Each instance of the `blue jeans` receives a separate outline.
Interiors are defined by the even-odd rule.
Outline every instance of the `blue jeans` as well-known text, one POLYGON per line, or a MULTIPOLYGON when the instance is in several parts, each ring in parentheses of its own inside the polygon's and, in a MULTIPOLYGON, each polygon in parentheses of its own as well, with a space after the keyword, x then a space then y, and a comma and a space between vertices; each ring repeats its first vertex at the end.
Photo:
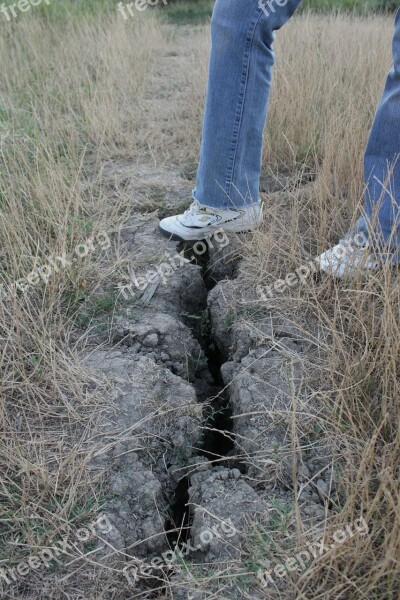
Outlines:
MULTIPOLYGON (((239 207, 259 202, 259 186, 264 127, 266 121, 274 59, 273 43, 276 33, 292 16, 303 0, 216 0, 211 23, 212 42, 209 69, 209 77, 199 166, 193 198, 202 204, 216 208, 239 207)), ((393 45, 393 55, 394 65, 389 74, 385 90, 372 129, 365 157, 365 216, 358 221, 357 229, 366 233, 374 213, 374 233, 386 243, 392 235, 393 246, 400 248, 400 205, 400 47, 400 10, 395 18, 395 33, 393 45)))

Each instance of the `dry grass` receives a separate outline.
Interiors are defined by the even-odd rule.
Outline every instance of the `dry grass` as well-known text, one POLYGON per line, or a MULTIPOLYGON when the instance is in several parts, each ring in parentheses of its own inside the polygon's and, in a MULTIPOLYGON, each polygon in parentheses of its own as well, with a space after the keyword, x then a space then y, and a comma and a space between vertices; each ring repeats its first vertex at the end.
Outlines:
MULTIPOLYGON (((4 287, 0 300, 1 372, 1 518, 2 540, 0 565, 12 566, 30 554, 30 550, 48 547, 51 540, 92 521, 103 501, 98 483, 93 481, 87 467, 93 436, 102 407, 102 399, 93 394, 91 381, 80 364, 78 352, 85 341, 75 323, 89 325, 93 316, 116 300, 102 294, 102 287, 111 272, 106 253, 99 246, 85 259, 51 275, 47 287, 43 282, 31 286, 26 294, 7 289, 9 285, 28 274, 47 257, 64 255, 71 260, 76 245, 103 232, 110 237, 128 216, 130 208, 121 201, 109 202, 97 174, 105 160, 115 157, 135 136, 138 120, 132 116, 144 113, 145 75, 154 60, 153 47, 164 43, 160 27, 150 20, 125 29, 118 22, 86 21, 51 26, 33 18, 13 25, 0 42, 2 85, 1 95, 0 266, 4 287), (147 44, 142 43, 143 31, 150 32, 147 44)), ((42 597, 43 589, 37 587, 32 596, 42 597)), ((46 593, 63 597, 56 587, 46 593)), ((11 586, 4 594, 16 598, 11 586)))
MULTIPOLYGON (((369 536, 349 540, 319 558, 301 576, 287 577, 284 591, 269 587, 265 598, 349 598, 387 599, 398 598, 400 541, 398 534, 400 514, 399 509, 399 321, 400 298, 398 273, 389 267, 376 275, 336 284, 327 277, 312 280, 277 297, 277 317, 280 313, 294 324, 308 322, 306 329, 318 337, 319 355, 307 368, 313 379, 314 399, 323 410, 314 418, 320 430, 317 441, 332 449, 332 464, 340 476, 338 502, 333 508, 334 518, 327 523, 326 536, 363 515, 369 526, 369 536)), ((268 206, 267 223, 248 248, 249 272, 266 286, 292 272, 339 238, 347 229, 360 209, 363 190, 362 159, 369 128, 379 99, 390 58, 391 25, 385 20, 342 21, 341 17, 323 21, 305 17, 302 22, 294 23, 282 36, 279 44, 278 67, 270 115, 269 135, 265 153, 283 167, 291 164, 299 169, 315 164, 316 180, 301 190, 276 194, 266 199, 268 206)), ((309 430, 298 418, 294 444, 300 456, 309 448, 309 430)), ((297 544, 302 547, 304 532, 301 527, 297 544)))
MULTIPOLYGON (((10 26, 0 41, 0 152, 0 273, 9 283, 29 273, 40 257, 72 253, 75 245, 103 230, 111 235, 130 214, 129 198, 122 194, 110 203, 101 173, 103 165, 120 159, 157 165, 191 163, 197 159, 207 64, 208 32, 202 28, 187 34, 161 25, 149 14, 126 23, 114 16, 45 25, 33 15, 10 26)), ((27 546, 45 547, 53 536, 91 519, 101 504, 101 496, 87 469, 87 453, 102 405, 90 389, 90 380, 80 365, 78 351, 84 340, 77 335, 76 314, 102 296, 103 284, 111 272, 105 254, 94 253, 80 264, 62 270, 45 285, 0 300, 1 377, 0 386, 2 436, 0 441, 2 552, 0 564, 20 560, 27 554, 27 546), (33 511, 39 519, 28 518, 33 511)), ((314 564, 297 583, 277 597, 303 598, 396 599, 399 550, 399 355, 399 290, 396 273, 387 270, 368 280, 338 287, 326 279, 295 291, 287 305, 305 311, 324 333, 323 358, 315 372, 322 386, 317 390, 329 427, 325 432, 335 449, 334 460, 342 465, 343 502, 337 521, 352 522, 362 510, 372 529, 363 546, 349 544, 314 564)), ((248 248, 249 273, 253 268, 262 284, 294 270, 311 251, 324 248, 347 228, 362 194, 361 161, 366 138, 390 59, 391 20, 375 16, 369 19, 306 17, 296 19, 278 37, 277 64, 264 161, 265 170, 317 168, 316 182, 301 193, 277 194, 269 204, 269 223, 248 248)), ((40 588, 30 597, 43 597, 40 588)))

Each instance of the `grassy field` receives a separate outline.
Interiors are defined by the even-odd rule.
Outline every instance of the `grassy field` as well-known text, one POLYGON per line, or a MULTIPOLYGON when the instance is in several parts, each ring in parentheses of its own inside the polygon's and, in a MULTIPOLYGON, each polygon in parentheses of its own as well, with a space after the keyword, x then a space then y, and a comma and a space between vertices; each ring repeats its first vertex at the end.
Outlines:
MULTIPOLYGON (((70 3, 62 0, 48 7, 40 6, 11 23, 0 41, 0 273, 3 286, 0 298, 0 423, 0 467, 3 479, 0 494, 1 566, 26 558, 29 546, 44 550, 55 536, 64 535, 95 517, 104 500, 100 483, 92 480, 87 458, 93 448, 102 399, 91 392, 94 382, 81 366, 80 355, 95 315, 106 319, 118 304, 116 293, 108 291, 117 271, 99 245, 87 259, 58 270, 57 276, 33 286, 26 295, 9 286, 52 256, 69 255, 90 236, 112 235, 133 211, 130 198, 123 194, 111 201, 101 175, 105 165, 121 160, 182 167, 197 162, 209 45, 208 27, 181 34, 152 12, 125 23, 108 0, 70 3), (167 103, 162 95, 154 101, 154 82, 170 91, 174 78, 159 75, 161 56, 177 57, 175 69, 183 69, 178 60, 183 48, 196 68, 180 72, 184 82, 179 105, 168 107, 168 121, 159 116, 167 103)), ((245 252, 261 284, 267 275, 281 276, 303 261, 306 246, 322 251, 347 229, 362 196, 361 163, 367 135, 390 62, 392 19, 382 14, 363 18, 347 15, 326 16, 301 14, 278 36, 275 81, 263 160, 264 171, 316 169, 316 182, 299 197, 287 196, 270 208, 271 220, 245 252), (278 218, 289 201, 292 215, 284 225, 278 218)), ((316 367, 326 386, 317 392, 332 445, 339 441, 345 494, 336 520, 358 518, 360 507, 373 525, 373 531, 362 549, 346 544, 332 561, 330 554, 317 562, 305 577, 308 591, 288 590, 286 598, 348 598, 352 600, 394 600, 398 591, 398 558, 400 554, 399 467, 400 370, 399 291, 397 273, 387 270, 367 283, 338 288, 325 279, 315 287, 300 290, 292 301, 311 307, 320 327, 330 332, 331 342, 316 367), (338 583, 344 568, 347 584, 338 583)), ((46 588, 46 598, 59 599, 74 596, 66 581, 62 588, 46 588)), ((33 577, 23 597, 44 598, 41 586, 33 577)), ((179 7, 170 7, 172 20, 180 22, 179 7)), ((110 598, 105 590, 97 590, 93 600, 110 598)), ((204 7, 202 3, 189 18, 197 19, 204 7)), ((89 582, 92 566, 88 559, 85 572, 89 582)), ((318 10, 329 3, 309 2, 318 10)), ((21 598, 8 590, 4 598, 21 598)))
MULTIPOLYGON (((399 6, 396 2, 391 0, 303 0, 302 11, 308 11, 329 13, 337 11, 340 12, 352 12, 365 15, 372 12, 393 11, 399 6)), ((181 23, 198 22, 203 22, 209 19, 211 15, 214 2, 211 0, 200 0, 193 2, 179 0, 170 4, 165 11, 168 18, 171 22, 181 23)))
MULTIPOLYGON (((44 0, 35 9, 36 18, 40 17, 53 20, 68 19, 74 15, 89 16, 116 12, 117 0, 59 0, 47 4, 44 0)), ((340 11, 354 12, 358 14, 367 14, 371 12, 394 11, 398 6, 396 0, 303 0, 302 11, 326 12, 340 11)), ((167 6, 161 7, 165 15, 170 22, 179 24, 190 23, 199 23, 206 22, 211 16, 214 0, 171 0, 167 6)), ((29 17, 30 11, 25 12, 17 11, 19 19, 29 17)), ((4 0, 3 5, 9 6, 14 4, 14 0, 4 0)))

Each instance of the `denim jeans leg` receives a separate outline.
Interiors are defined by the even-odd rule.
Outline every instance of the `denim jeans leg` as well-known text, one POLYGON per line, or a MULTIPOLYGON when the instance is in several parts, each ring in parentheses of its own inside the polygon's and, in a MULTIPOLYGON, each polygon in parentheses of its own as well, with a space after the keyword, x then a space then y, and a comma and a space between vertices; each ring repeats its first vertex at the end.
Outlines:
POLYGON ((273 44, 276 30, 283 26, 295 12, 302 0, 216 0, 211 23, 211 49, 208 85, 199 166, 193 198, 204 205, 217 208, 239 207, 259 202, 259 185, 263 140, 263 132, 266 120, 274 58, 273 44))
POLYGON ((356 229, 363 232, 368 238, 368 230, 373 229, 373 239, 369 241, 372 245, 376 244, 378 249, 385 245, 392 255, 392 262, 396 264, 400 261, 400 9, 395 16, 395 32, 393 40, 393 66, 388 76, 385 89, 372 128, 365 155, 365 182, 366 186, 365 201, 365 215, 359 219, 356 229))

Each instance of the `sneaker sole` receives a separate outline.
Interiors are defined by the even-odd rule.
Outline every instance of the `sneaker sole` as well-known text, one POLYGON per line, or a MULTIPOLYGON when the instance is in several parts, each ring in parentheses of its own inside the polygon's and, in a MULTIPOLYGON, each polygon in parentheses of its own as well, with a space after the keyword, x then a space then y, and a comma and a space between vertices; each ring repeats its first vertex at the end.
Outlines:
POLYGON ((185 242, 196 241, 200 241, 205 239, 211 236, 216 232, 222 229, 226 234, 230 233, 248 233, 254 231, 258 225, 253 227, 249 226, 247 229, 241 228, 236 229, 230 228, 225 229, 222 225, 218 228, 214 228, 207 232, 202 235, 197 235, 193 237, 189 237, 185 238, 175 233, 170 232, 164 229, 159 225, 159 230, 162 235, 172 241, 185 242))

